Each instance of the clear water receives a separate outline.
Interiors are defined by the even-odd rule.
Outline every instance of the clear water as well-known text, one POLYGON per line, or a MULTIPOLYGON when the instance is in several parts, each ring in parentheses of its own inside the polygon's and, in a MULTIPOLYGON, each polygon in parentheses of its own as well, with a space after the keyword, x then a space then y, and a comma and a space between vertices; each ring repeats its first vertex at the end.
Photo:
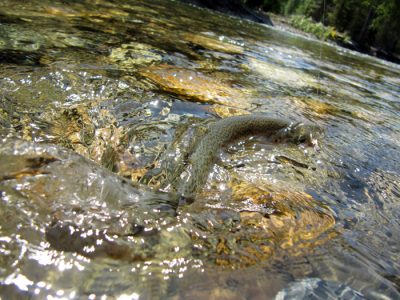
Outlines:
POLYGON ((400 155, 400 68, 396 65, 267 27, 169 1, 32 1, 26 2, 1 0, 0 11, 0 200, 0 292, 3 299, 166 299, 243 299, 247 298, 306 299, 396 299, 400 297, 400 155), (218 109, 228 108, 228 114, 255 113, 318 125, 325 133, 318 138, 319 148, 273 143, 260 137, 252 137, 234 142, 221 152, 202 193, 194 204, 176 208, 176 196, 165 177, 175 170, 185 175, 185 154, 206 124, 217 119, 218 109))

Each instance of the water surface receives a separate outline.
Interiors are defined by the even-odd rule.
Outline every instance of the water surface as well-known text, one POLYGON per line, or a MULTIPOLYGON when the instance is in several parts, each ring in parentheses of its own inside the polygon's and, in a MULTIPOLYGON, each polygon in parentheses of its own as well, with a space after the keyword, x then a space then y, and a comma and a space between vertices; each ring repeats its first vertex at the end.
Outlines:
POLYGON ((395 299, 400 297, 400 186, 400 121, 400 70, 397 65, 264 26, 170 1, 85 1, 67 3, 63 1, 38 1, 20 2, 0 0, 0 215, 0 292, 5 299, 42 298, 65 299, 186 299, 308 298, 327 299, 395 299), (184 181, 191 172, 187 157, 208 124, 224 116, 253 113, 317 125, 324 133, 317 137, 318 146, 275 143, 262 137, 247 137, 223 148, 203 190, 194 204, 179 207, 171 178, 184 181))

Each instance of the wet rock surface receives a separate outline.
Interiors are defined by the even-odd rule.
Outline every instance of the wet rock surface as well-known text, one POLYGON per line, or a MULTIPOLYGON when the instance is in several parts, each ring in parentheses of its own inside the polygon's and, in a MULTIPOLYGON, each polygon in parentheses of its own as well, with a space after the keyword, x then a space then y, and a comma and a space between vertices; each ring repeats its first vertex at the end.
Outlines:
MULTIPOLYGON (((10 189, 15 188, 19 193, 10 193, 10 202, 23 200, 20 205, 33 205, 31 213, 38 214, 33 221, 41 228, 46 228, 45 238, 49 242, 51 247, 61 251, 75 252, 88 257, 95 257, 104 255, 125 260, 137 260, 141 255, 123 241, 131 236, 140 235, 135 226, 141 226, 141 215, 145 210, 150 212, 166 199, 163 212, 174 216, 177 202, 172 195, 153 192, 143 186, 139 189, 127 181, 83 157, 67 149, 51 145, 30 143, 19 140, 11 140, 4 145, 1 154, 2 159, 8 158, 8 163, 2 166, 2 174, 1 183, 3 188, 10 189), (17 185, 25 181, 24 186, 18 190, 17 185), (147 199, 150 206, 145 209, 147 199), (41 213, 48 216, 41 218, 41 213), (170 207, 169 211, 165 208, 170 207)), ((153 221, 162 221, 158 216, 153 221)), ((9 193, 5 192, 4 197, 9 193)))
POLYGON ((199 72, 167 65, 161 65, 148 68, 140 73, 150 79, 158 85, 164 90, 184 97, 192 100, 209 103, 214 103, 237 108, 248 108, 251 104, 246 101, 246 96, 237 89, 232 88, 230 86, 199 72))
POLYGON ((115 48, 111 51, 109 58, 110 61, 118 65, 119 69, 129 71, 133 71, 135 66, 138 67, 157 62, 160 62, 162 59, 162 55, 164 51, 156 49, 150 45, 135 43, 129 44, 122 44, 121 47, 115 48))
POLYGON ((182 36, 186 41, 196 46, 203 47, 201 48, 232 54, 243 54, 244 50, 240 45, 235 45, 234 43, 226 41, 224 37, 218 39, 209 37, 203 35, 189 34, 187 33, 182 36))

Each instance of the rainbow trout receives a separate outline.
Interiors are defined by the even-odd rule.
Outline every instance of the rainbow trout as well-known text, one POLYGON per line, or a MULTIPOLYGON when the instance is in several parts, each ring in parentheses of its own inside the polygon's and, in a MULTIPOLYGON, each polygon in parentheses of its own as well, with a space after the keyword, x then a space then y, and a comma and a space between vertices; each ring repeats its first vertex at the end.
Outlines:
POLYGON ((189 159, 192 166, 191 175, 189 179, 182 184, 178 189, 182 202, 190 203, 194 201, 196 194, 206 182, 211 168, 215 162, 221 148, 239 138, 251 135, 263 135, 271 138, 273 142, 306 143, 310 145, 317 145, 313 135, 321 130, 317 126, 300 123, 295 124, 287 120, 276 119, 260 115, 245 115, 243 116, 236 116, 223 119, 210 124, 206 133, 189 159))

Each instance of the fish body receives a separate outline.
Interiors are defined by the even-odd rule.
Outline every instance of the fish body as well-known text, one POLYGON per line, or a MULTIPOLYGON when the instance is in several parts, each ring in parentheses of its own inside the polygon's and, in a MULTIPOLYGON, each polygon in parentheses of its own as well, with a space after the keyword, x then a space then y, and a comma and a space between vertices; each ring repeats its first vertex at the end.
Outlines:
POLYGON ((186 202, 193 202, 196 194, 206 182, 210 171, 221 149, 228 144, 240 138, 252 135, 262 135, 271 137, 274 142, 309 143, 314 145, 313 137, 313 133, 317 127, 313 125, 307 125, 300 123, 295 124, 288 120, 272 118, 261 115, 253 114, 255 115, 234 116, 217 121, 209 125, 207 132, 201 140, 193 153, 190 157, 190 162, 192 166, 191 175, 188 180, 184 182, 178 191, 186 202))

